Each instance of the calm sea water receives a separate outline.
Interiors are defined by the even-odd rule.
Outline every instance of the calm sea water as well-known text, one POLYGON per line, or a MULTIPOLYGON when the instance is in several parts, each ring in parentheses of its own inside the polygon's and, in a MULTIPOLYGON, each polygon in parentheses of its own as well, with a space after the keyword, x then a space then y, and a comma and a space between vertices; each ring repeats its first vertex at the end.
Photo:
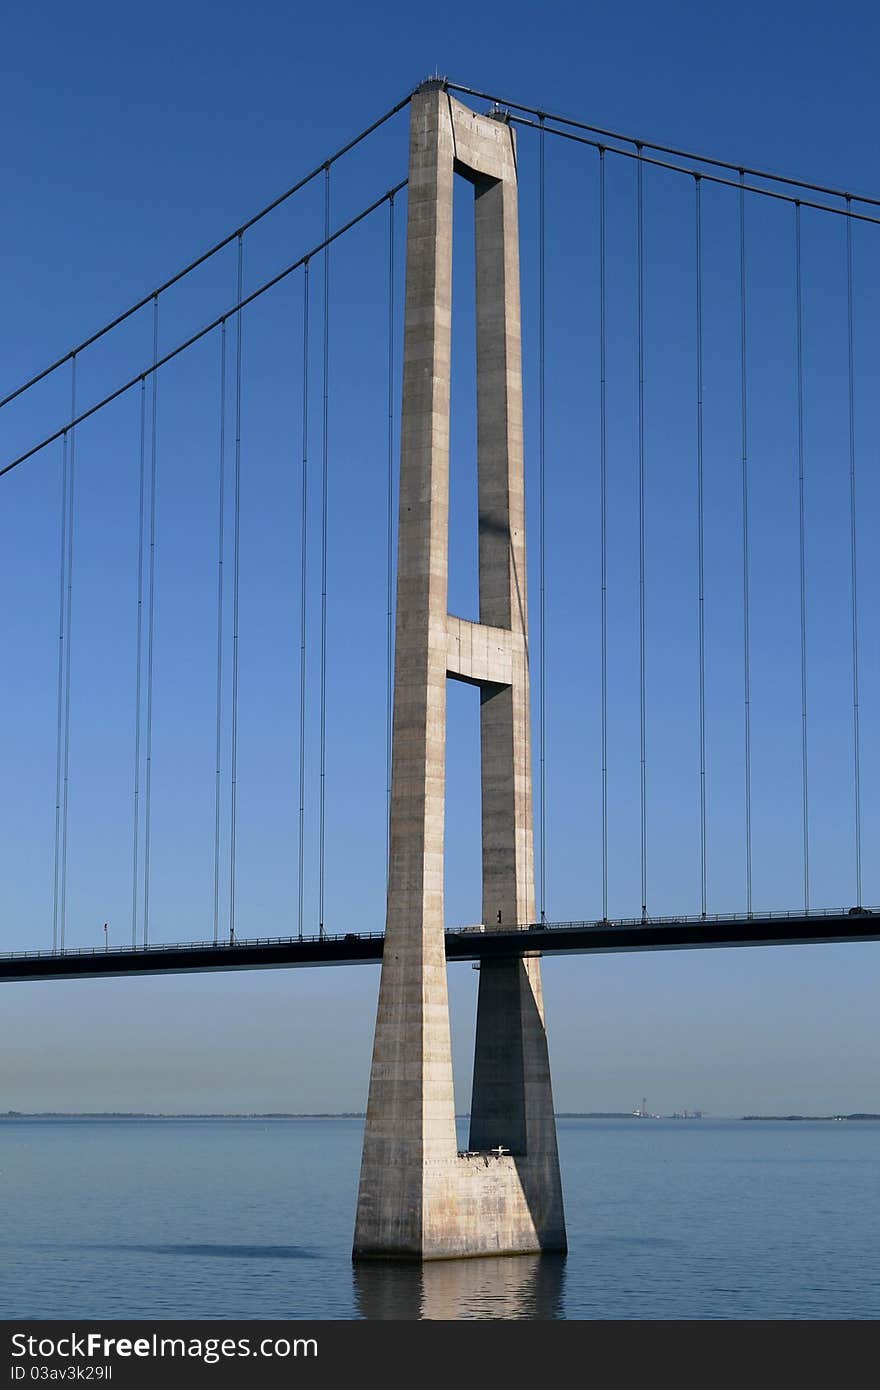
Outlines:
POLYGON ((0 1318, 401 1318, 684 1319, 877 1318, 880 1314, 880 1124, 719 1121, 560 1121, 559 1134, 570 1248, 567 1258, 477 1260, 398 1268, 351 1268, 350 1253, 362 1127, 360 1120, 0 1120, 0 1318))

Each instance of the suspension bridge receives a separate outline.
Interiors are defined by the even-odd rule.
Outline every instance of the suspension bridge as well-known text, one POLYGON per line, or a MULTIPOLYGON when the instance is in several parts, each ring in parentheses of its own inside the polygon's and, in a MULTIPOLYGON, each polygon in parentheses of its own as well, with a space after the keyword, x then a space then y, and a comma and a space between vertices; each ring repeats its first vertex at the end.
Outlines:
POLYGON ((3 552, 12 578, 0 616, 10 671, 4 702, 10 894, 0 945, 2 980, 383 962, 355 1254, 428 1256, 565 1247, 539 967, 541 954, 878 940, 873 839, 879 827, 876 643, 865 645, 860 615, 876 607, 876 571, 863 560, 880 508, 874 452, 877 198, 666 146, 435 79, 413 91, 231 233, 0 399, 3 552), (470 1150, 455 1153, 445 961, 477 961, 480 983, 470 1150), (472 719, 453 690, 477 689, 480 743, 453 733, 472 719), (446 901, 464 902, 457 878, 469 881, 472 926, 450 926, 446 901), (481 779, 452 802, 472 763, 481 779))

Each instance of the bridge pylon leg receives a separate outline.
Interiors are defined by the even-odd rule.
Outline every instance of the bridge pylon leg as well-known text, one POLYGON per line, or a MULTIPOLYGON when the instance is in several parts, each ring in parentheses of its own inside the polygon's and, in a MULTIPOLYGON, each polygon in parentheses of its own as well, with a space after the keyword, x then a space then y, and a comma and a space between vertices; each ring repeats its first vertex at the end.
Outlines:
POLYGON ((469 1151, 460 1154, 456 1137, 444 933, 444 821, 447 676, 480 688, 483 881, 483 921, 487 931, 535 920, 530 739, 516 157, 513 128, 503 120, 476 114, 430 82, 414 95, 411 115, 389 878, 387 920, 353 1252, 354 1258, 436 1258, 565 1250, 566 1241, 539 960, 521 956, 481 964, 469 1151), (480 622, 471 622, 448 614, 448 519, 453 180, 464 174, 474 191, 476 273, 480 622))

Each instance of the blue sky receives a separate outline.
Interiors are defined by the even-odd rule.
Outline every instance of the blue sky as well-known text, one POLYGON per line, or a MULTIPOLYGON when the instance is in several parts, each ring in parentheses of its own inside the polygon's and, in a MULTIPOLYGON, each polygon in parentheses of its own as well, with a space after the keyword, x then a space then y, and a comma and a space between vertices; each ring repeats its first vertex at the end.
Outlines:
MULTIPOLYGON (((879 23, 869 6, 508 6, 503 19, 452 5, 439 18, 392 5, 303 11, 261 4, 154 6, 149 16, 99 4, 17 8, 3 53, 5 331, 0 342, 0 383, 14 386, 223 235, 436 69, 459 81, 597 124, 849 188, 879 190, 870 60, 879 23)), ((875 947, 584 958, 544 965, 557 1097, 561 1108, 876 1109, 875 947)), ((365 1100, 377 972, 367 969, 8 987, 0 1026, 0 1108, 360 1109, 365 1100)), ((333 253, 326 915, 330 929, 381 925, 384 844, 384 530, 388 220, 385 208, 333 253)), ((595 154, 551 142, 547 150, 548 910, 550 917, 596 915, 602 908, 598 811, 595 154)), ((297 275, 247 316, 244 337, 239 871, 240 932, 290 928, 295 890, 302 275, 297 275)), ((699 775, 696 760, 693 193, 690 180, 646 172, 648 899, 653 912, 699 909, 699 775)), ((152 923, 156 937, 203 937, 211 932, 216 581, 217 338, 200 345, 161 380, 152 923)), ((754 892, 756 906, 797 906, 802 894, 792 209, 750 202, 754 892)), ((129 932, 138 401, 135 393, 80 433, 71 716, 70 943, 98 941, 104 919, 118 941, 129 932)), ((817 905, 853 901, 844 273, 841 222, 803 211, 812 893, 817 905)), ((12 677, 3 682, 4 910, 0 938, 7 950, 51 940, 58 562, 58 446, 3 481, 0 630, 12 677)), ((743 849, 736 200, 729 191, 704 188, 709 909, 742 909, 743 849)), ((636 511, 633 170, 609 164, 609 905, 612 912, 638 912, 638 600, 636 511)), ((878 586, 869 548, 878 510, 876 405, 877 228, 857 228, 857 445, 861 512, 864 901, 880 901, 873 846, 879 829, 878 645, 872 628, 878 586)), ((457 200, 452 608, 473 610, 472 402, 469 395, 467 204, 457 200)), ((450 689, 449 921, 479 916, 474 691, 450 689)), ((537 607, 535 138, 521 131, 521 215, 533 622, 537 607)), ((333 174, 334 223, 405 176, 405 115, 333 174)), ((313 189, 246 241, 245 286, 250 287, 321 238, 321 189, 313 189)), ((162 348, 231 300, 235 256, 221 257, 189 287, 162 303, 162 348)), ((80 366, 80 398, 94 398, 149 353, 145 318, 80 366)), ((60 420, 67 386, 51 385, 4 421, 3 458, 60 420)), ((475 974, 451 972, 460 1104, 466 1103, 475 974)), ((320 264, 312 275, 311 456, 320 460, 320 264)), ((316 917, 316 703, 311 683, 307 913, 316 917)), ((317 489, 312 487, 309 624, 317 636, 317 489)))

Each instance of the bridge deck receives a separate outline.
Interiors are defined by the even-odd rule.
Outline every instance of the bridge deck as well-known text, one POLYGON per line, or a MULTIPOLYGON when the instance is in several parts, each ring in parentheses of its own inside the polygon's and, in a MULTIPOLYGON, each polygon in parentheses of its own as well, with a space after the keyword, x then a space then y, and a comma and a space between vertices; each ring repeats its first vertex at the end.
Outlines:
MULTIPOLYGON (((832 943, 880 940, 880 908, 860 910, 699 918, 686 917, 534 924, 513 930, 463 928, 446 930, 447 960, 476 961, 493 957, 528 954, 602 953, 653 950, 832 943)), ((241 939, 234 944, 199 942, 102 949, 68 949, 63 952, 22 952, 0 955, 0 981, 138 975, 380 962, 385 938, 382 933, 347 933, 343 935, 241 939)))

